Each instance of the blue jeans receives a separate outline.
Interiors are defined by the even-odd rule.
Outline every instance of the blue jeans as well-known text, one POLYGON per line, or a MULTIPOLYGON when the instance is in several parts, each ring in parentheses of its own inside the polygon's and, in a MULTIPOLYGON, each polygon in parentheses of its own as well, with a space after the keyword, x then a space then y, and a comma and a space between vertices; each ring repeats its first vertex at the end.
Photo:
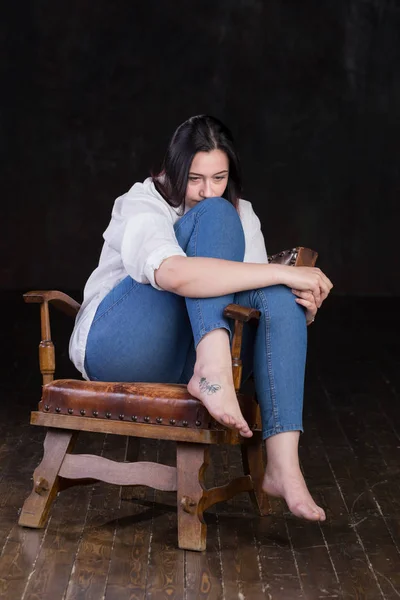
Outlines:
MULTIPOLYGON (((253 372, 258 401, 260 405, 264 438, 286 431, 302 430, 303 391, 306 354, 306 322, 303 308, 295 302, 295 298, 290 289, 280 285, 209 298, 186 298, 139 283, 127 275, 100 303, 89 332, 86 349, 85 369, 90 379, 108 381, 139 381, 169 383, 187 383, 192 376, 196 357, 195 348, 205 334, 217 328, 225 328, 231 336, 233 323, 223 316, 223 309, 232 302, 261 310, 261 317, 257 328, 247 323, 244 328, 242 354, 244 382, 253 372)), ((243 230, 237 210, 223 198, 208 198, 186 213, 175 225, 175 232, 179 244, 188 256, 213 257, 243 262, 245 247, 243 230)))

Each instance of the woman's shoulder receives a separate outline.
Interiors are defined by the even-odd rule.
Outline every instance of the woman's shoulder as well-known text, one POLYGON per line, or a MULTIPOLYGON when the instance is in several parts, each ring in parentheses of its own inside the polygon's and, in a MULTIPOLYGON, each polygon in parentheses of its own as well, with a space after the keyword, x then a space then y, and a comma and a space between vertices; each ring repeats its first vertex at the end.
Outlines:
POLYGON ((153 200, 151 199, 163 200, 156 188, 152 177, 147 177, 143 182, 139 181, 135 182, 132 186, 122 197, 125 196, 132 198, 140 198, 144 199, 153 200))
POLYGON ((241 198, 239 199, 238 210, 242 223, 245 234, 251 236, 255 234, 260 228, 260 221, 254 210, 251 202, 241 198))
POLYGON ((113 216, 128 216, 132 213, 141 212, 163 212, 169 215, 173 210, 157 190, 152 177, 148 177, 142 182, 135 182, 129 190, 124 194, 118 197, 115 201, 113 211, 113 216))
POLYGON ((245 219, 251 221, 258 218, 253 208, 253 206, 251 202, 247 200, 240 198, 238 204, 238 212, 242 219, 245 219))
POLYGON ((253 208, 251 202, 242 198, 240 198, 238 203, 238 207, 239 211, 245 214, 249 214, 253 212, 253 208))

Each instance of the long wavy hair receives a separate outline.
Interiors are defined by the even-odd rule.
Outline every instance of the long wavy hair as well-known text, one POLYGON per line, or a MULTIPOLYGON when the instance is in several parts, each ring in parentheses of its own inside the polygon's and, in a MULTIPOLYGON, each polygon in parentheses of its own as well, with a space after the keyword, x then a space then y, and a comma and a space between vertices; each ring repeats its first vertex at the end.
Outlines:
POLYGON ((218 149, 226 153, 229 161, 229 174, 227 186, 223 196, 236 207, 242 191, 240 161, 234 145, 233 137, 229 129, 220 121, 214 117, 206 115, 198 115, 190 118, 178 127, 170 140, 163 162, 161 172, 157 175, 153 175, 153 180, 156 188, 168 203, 175 208, 181 207, 183 212, 189 172, 194 156, 199 152, 208 152, 218 149))

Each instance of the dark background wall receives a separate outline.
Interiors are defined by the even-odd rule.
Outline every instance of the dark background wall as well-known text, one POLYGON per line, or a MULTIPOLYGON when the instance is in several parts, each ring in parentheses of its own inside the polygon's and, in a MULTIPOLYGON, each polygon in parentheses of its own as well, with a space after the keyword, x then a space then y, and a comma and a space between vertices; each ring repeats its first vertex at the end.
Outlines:
POLYGON ((131 2, 100 0, 75 2, 38 0, 9 3, 2 10, 0 37, 5 46, 0 58, 2 81, 1 142, 2 186, 1 285, 2 290, 56 287, 69 290, 82 288, 98 257, 114 199, 159 164, 172 130, 190 115, 207 112, 218 116, 232 128, 243 162, 245 193, 261 218, 269 252, 296 244, 310 245, 320 251, 320 265, 334 281, 336 292, 351 294, 400 294, 398 228, 395 212, 400 185, 399 165, 400 105, 400 2, 393 0, 189 0, 131 2))

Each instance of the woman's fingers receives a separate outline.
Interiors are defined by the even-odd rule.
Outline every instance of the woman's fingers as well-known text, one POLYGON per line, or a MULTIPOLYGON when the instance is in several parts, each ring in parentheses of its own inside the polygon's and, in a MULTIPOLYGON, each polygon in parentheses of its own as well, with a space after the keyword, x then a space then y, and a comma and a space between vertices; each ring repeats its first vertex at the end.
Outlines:
POLYGON ((306 313, 306 321, 308 326, 313 322, 317 313, 318 309, 315 303, 315 298, 311 292, 305 292, 304 295, 308 295, 308 299, 300 297, 295 299, 297 303, 301 305, 305 309, 306 313))
POLYGON ((312 300, 314 297, 312 292, 308 290, 300 290, 292 289, 292 291, 294 294, 300 298, 302 298, 308 300, 312 300))
POLYGON ((328 281, 326 277, 319 269, 315 272, 316 278, 314 286, 312 289, 313 294, 315 298, 318 309, 319 308, 328 295, 330 290, 328 281))
POLYGON ((295 301, 299 304, 310 310, 317 310, 317 308, 314 302, 300 298, 296 298, 295 301))
POLYGON ((321 288, 320 284, 318 280, 317 279, 311 289, 311 291, 315 299, 315 302, 318 307, 322 304, 323 298, 321 300, 321 288))
POLYGON ((318 269, 319 273, 318 274, 320 278, 320 282, 321 294, 324 300, 327 297, 331 290, 333 286, 332 282, 330 280, 322 271, 318 269))
POLYGON ((286 271, 283 273, 288 280, 282 282, 299 291, 310 291, 314 297, 316 306, 319 308, 328 295, 333 286, 329 279, 319 268, 313 267, 297 267, 293 269, 293 267, 283 267, 286 271))
MULTIPOLYGON (((300 305, 302 305, 305 310, 306 318, 306 324, 309 325, 314 321, 316 314, 318 310, 315 304, 314 299, 312 300, 308 300, 301 298, 296 298, 295 301, 300 305)), ((311 293, 312 299, 313 297, 311 293)))
POLYGON ((332 283, 320 269, 316 268, 305 268, 301 277, 302 280, 296 284, 303 286, 304 281, 303 277, 306 276, 310 284, 308 289, 299 289, 295 287, 292 288, 292 292, 296 297, 295 301, 305 308, 307 325, 313 322, 318 309, 329 294, 333 286, 332 283))
POLYGON ((314 296, 311 291, 306 291, 292 290, 293 293, 297 296, 295 300, 296 300, 296 302, 300 304, 309 310, 317 312, 317 307, 314 296))
POLYGON ((329 294, 331 289, 332 289, 333 285, 329 278, 318 268, 313 267, 313 275, 315 276, 314 285, 311 290, 315 298, 316 304, 319 309, 322 303, 326 298, 329 294))

